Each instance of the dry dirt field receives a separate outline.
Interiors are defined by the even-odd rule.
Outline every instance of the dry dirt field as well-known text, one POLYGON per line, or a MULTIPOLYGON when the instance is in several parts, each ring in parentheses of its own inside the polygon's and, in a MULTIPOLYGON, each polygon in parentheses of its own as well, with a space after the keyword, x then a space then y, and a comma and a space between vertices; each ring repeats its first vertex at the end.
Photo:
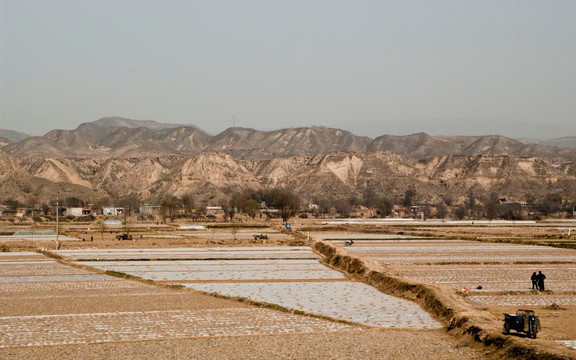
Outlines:
POLYGON ((346 249, 352 253, 377 260, 385 270, 395 275, 410 278, 422 283, 439 285, 459 291, 464 298, 472 304, 489 309, 497 317, 502 318, 504 313, 515 313, 516 309, 523 308, 534 309, 541 320, 542 328, 539 338, 557 340, 576 340, 576 250, 523 245, 482 243, 453 241, 441 241, 403 240, 391 244, 380 242, 366 242, 358 241, 352 246, 346 249), (532 291, 530 277, 533 271, 541 271, 547 275, 546 285, 547 291, 532 291), (542 260, 538 261, 538 255, 542 260))
POLYGON ((375 260, 385 272, 395 276, 408 278, 426 284, 432 284, 453 289, 472 305, 490 311, 494 317, 503 320, 503 313, 514 313, 518 309, 534 309, 541 320, 542 330, 538 338, 563 342, 567 346, 576 347, 576 250, 573 246, 576 223, 549 223, 530 225, 468 225, 455 227, 430 225, 396 227, 388 230, 397 234, 381 235, 373 228, 361 234, 354 232, 324 232, 312 233, 316 237, 329 240, 354 255, 375 260), (546 276, 546 291, 532 290, 530 276, 535 271, 542 271, 546 276), (346 240, 355 239, 353 246, 344 246, 346 240), (546 246, 551 244, 559 244, 565 248, 546 246))
MULTIPOLYGON (((321 316, 307 316, 283 309, 294 307, 289 303, 281 303, 282 308, 209 295, 189 288, 198 285, 199 290, 238 297, 243 293, 266 294, 271 304, 280 302, 282 291, 304 295, 314 292, 304 287, 317 282, 316 290, 344 284, 346 279, 332 278, 314 263, 315 257, 303 256, 295 249, 310 243, 313 238, 332 238, 341 243, 349 237, 357 239, 352 251, 369 251, 360 255, 377 259, 388 272, 457 290, 464 286, 470 291, 461 294, 471 305, 491 311, 495 318, 529 305, 540 316, 543 327, 540 339, 563 340, 568 347, 576 337, 573 325, 575 317, 573 270, 576 266, 572 250, 548 248, 531 255, 534 243, 572 242, 565 234, 570 225, 506 226, 421 226, 407 225, 345 226, 323 225, 319 221, 297 220, 289 234, 277 223, 266 223, 266 228, 238 229, 179 230, 176 226, 141 224, 133 229, 134 241, 117 241, 114 236, 123 229, 97 232, 92 224, 69 224, 65 232, 69 239, 61 243, 62 255, 81 261, 58 261, 32 252, 39 248, 55 250, 55 242, 34 240, 2 241, 12 252, 0 253, 0 358, 26 359, 39 358, 133 359, 145 357, 176 359, 194 358, 203 359, 308 359, 315 358, 338 359, 485 359, 484 349, 461 338, 455 339, 440 329, 414 329, 373 326, 329 320, 338 316, 321 314, 319 309, 328 308, 325 303, 302 310, 321 316), (530 291, 523 272, 533 269, 547 273, 549 291, 543 294, 530 291), (126 279, 105 275, 106 269, 128 274, 135 266, 142 278, 156 277, 154 282, 126 279), (265 248, 276 246, 291 248, 281 256, 282 262, 262 255, 265 248), (400 238, 411 247, 433 246, 420 253, 429 255, 428 259, 418 258, 419 249, 402 252, 400 238), (383 257, 369 247, 390 246, 393 242, 398 250, 383 257), (93 267, 94 259, 85 256, 111 249, 98 260, 100 267, 93 267), (227 294, 215 287, 234 286, 236 291, 227 294), (447 255, 445 245, 453 246, 453 253, 442 260, 442 254, 447 255), (268 235, 268 240, 254 240, 253 234, 268 235), (483 285, 483 290, 473 291, 476 284, 483 285), (436 255, 430 250, 440 245, 436 255)), ((355 295, 341 297, 328 293, 337 303, 355 295)), ((5 226, 4 232, 10 232, 15 226, 5 226)))
POLYGON ((174 359, 307 359, 316 358, 341 359, 399 358, 408 350, 414 359, 481 359, 483 353, 460 345, 440 330, 385 329, 335 321, 319 317, 302 315, 243 302, 206 295, 192 290, 164 286, 160 284, 119 278, 64 264, 40 254, 29 252, 0 253, 0 358, 5 359, 30 359, 47 358, 70 359, 130 359, 151 358, 174 359))
POLYGON ((363 283, 349 280, 340 272, 329 268, 319 262, 320 256, 314 253, 310 247, 260 246, 256 247, 229 247, 194 249, 167 249, 160 254, 154 249, 116 250, 62 250, 55 253, 96 269, 120 272, 145 279, 193 289, 209 293, 248 299, 260 302, 278 305, 288 309, 381 328, 430 329, 438 329, 443 326, 412 302, 386 295, 363 283), (171 253, 180 255, 189 254, 186 260, 155 260, 158 256, 165 257, 171 253), (213 254, 209 256, 197 256, 205 253, 213 254), (124 260, 114 260, 120 257, 124 260), (140 259, 135 261, 127 259, 140 259))

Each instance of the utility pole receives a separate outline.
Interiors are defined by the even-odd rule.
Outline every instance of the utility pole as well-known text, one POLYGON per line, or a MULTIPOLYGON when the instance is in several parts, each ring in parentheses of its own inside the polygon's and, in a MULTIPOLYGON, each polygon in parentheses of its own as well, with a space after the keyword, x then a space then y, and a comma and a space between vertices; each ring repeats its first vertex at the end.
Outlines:
POLYGON ((56 206, 56 250, 59 250, 59 204, 58 199, 57 197, 56 206))

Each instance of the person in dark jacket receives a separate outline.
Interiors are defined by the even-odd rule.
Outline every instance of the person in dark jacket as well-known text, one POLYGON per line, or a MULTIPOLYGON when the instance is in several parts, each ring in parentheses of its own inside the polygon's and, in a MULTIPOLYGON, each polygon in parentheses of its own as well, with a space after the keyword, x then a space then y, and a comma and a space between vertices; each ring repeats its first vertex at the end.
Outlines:
POLYGON ((538 284, 538 277, 536 272, 533 272, 532 276, 531 277, 532 285, 532 289, 534 289, 538 290, 539 289, 538 284))
POLYGON ((546 278, 546 277, 540 270, 537 275, 538 288, 539 290, 544 291, 545 289, 544 281, 546 278))

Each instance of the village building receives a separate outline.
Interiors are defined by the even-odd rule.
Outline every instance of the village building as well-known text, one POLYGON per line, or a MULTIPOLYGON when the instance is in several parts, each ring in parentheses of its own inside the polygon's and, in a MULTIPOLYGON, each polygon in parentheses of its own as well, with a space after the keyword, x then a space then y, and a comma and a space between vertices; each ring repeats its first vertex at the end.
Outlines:
POLYGON ((102 208, 101 214, 105 216, 118 216, 123 214, 123 208, 115 207, 106 207, 102 208))
POLYGON ((159 216, 161 213, 161 206, 153 205, 143 205, 139 207, 139 213, 145 215, 159 216))
POLYGON ((66 207, 64 210, 63 215, 66 216, 74 216, 78 217, 83 216, 92 215, 93 213, 92 209, 88 208, 78 207, 66 207))

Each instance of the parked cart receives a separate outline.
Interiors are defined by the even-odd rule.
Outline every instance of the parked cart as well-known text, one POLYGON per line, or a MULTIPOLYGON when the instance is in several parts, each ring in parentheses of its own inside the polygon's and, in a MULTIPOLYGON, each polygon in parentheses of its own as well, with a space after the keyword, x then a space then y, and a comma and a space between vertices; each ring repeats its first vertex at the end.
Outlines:
POLYGON ((123 234, 118 235, 117 234, 116 239, 120 241, 123 240, 133 240, 133 236, 127 233, 123 233, 123 234))
POLYGON ((526 333, 528 337, 536 339, 537 334, 540 330, 540 323, 539 318, 535 316, 535 312, 531 310, 520 309, 516 311, 516 315, 509 314, 505 314, 504 325, 504 334, 509 334, 511 329, 519 332, 526 333))

